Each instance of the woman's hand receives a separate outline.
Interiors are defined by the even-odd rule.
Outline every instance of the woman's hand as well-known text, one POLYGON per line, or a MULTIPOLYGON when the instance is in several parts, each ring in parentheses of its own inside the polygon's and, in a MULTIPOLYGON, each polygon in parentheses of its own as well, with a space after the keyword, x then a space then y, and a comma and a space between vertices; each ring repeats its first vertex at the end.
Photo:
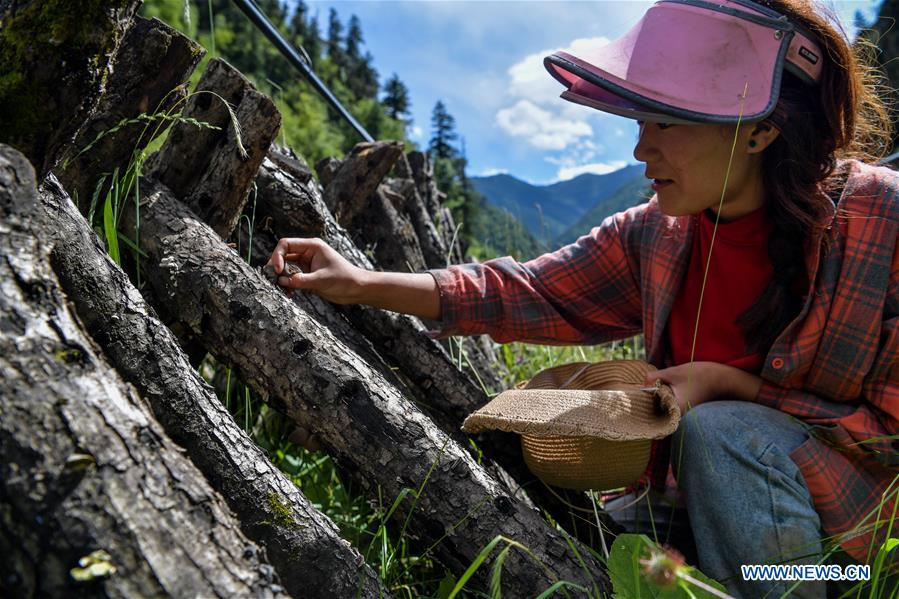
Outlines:
POLYGON ((753 401, 758 393, 762 380, 757 376, 735 367, 714 362, 693 362, 648 373, 645 382, 649 386, 659 379, 671 386, 682 414, 689 409, 707 401, 726 397, 746 401, 753 401))
POLYGON ((441 316, 440 294, 434 277, 427 273, 402 273, 371 271, 356 267, 320 239, 296 238, 284 238, 279 240, 266 267, 270 266, 278 276, 277 283, 286 288, 312 291, 325 299, 338 304, 365 304, 405 314, 409 314, 432 320, 439 320, 441 316), (302 272, 290 275, 284 272, 286 262, 295 263, 302 272))
POLYGON ((367 271, 353 265, 321 239, 315 238, 282 238, 278 242, 267 265, 272 265, 276 274, 280 275, 277 280, 278 285, 290 289, 302 289, 311 291, 332 302, 339 304, 359 303, 361 291, 367 271), (285 261, 294 263, 303 271, 290 276, 284 276, 285 261))

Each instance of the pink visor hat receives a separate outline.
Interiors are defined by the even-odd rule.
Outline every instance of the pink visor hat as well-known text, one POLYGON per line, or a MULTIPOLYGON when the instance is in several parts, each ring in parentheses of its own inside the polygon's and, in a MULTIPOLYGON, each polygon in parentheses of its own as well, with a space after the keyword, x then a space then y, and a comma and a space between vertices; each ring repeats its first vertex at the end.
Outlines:
POLYGON ((822 52, 811 37, 778 12, 748 0, 721 0, 714 3, 701 0, 661 0, 650 7, 641 20, 622 37, 580 57, 559 51, 543 59, 545 68, 568 89, 560 95, 564 99, 625 117, 652 122, 683 123, 727 123, 760 121, 770 115, 778 100, 783 70, 788 70, 811 86, 820 80, 823 62, 822 52))

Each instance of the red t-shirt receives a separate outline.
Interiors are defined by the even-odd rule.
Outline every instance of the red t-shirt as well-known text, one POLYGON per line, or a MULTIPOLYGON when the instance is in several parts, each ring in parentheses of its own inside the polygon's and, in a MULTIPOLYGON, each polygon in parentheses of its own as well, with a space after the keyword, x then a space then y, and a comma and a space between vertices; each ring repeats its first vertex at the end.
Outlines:
MULTIPOLYGON (((755 374, 760 372, 765 355, 759 353, 748 353, 742 329, 735 322, 738 316, 756 302, 774 275, 767 247, 773 224, 766 216, 764 207, 733 221, 718 223, 699 319, 694 361, 711 361, 733 366, 755 374)), ((672 365, 681 365, 690 361, 704 272, 709 255, 715 223, 715 215, 705 211, 692 217, 698 221, 693 237, 690 260, 683 284, 675 301, 669 318, 667 335, 672 365)))

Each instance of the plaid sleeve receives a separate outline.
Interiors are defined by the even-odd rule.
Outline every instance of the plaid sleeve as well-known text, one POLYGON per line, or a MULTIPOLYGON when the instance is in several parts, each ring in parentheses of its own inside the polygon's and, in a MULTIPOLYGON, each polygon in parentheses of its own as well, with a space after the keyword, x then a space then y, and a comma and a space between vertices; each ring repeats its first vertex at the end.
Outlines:
POLYGON ((642 211, 636 208, 609 217, 598 227, 569 245, 522 264, 507 256, 477 264, 467 264, 429 271, 436 280, 440 295, 442 316, 441 329, 434 336, 488 334, 497 342, 521 341, 554 345, 577 344, 596 344, 637 334, 642 330, 641 294, 638 282, 631 270, 630 261, 622 241, 622 230, 642 224, 642 211))

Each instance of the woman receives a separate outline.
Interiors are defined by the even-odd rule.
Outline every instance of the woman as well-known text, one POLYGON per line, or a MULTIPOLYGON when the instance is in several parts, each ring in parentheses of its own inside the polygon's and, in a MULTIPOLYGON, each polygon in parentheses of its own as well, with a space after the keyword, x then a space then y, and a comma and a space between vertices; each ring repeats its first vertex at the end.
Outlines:
MULTIPOLYGON (((421 273, 366 272, 350 265, 320 240, 281 239, 270 261, 280 273, 286 260, 298 262, 304 273, 278 279, 287 288, 310 290, 336 303, 361 303, 441 321, 443 336, 488 333, 500 343, 515 340, 552 344, 595 344, 644 333, 649 361, 660 368, 646 383, 659 378, 672 385, 685 417, 670 443, 656 446, 650 476, 655 488, 664 490, 670 463, 688 513, 702 571, 725 582, 731 594, 750 597, 783 594, 793 583, 743 581, 740 565, 770 563, 816 563, 822 554, 822 536, 833 536, 856 561, 870 562, 895 504, 899 457, 890 436, 899 434, 899 199, 899 179, 892 170, 868 165, 888 144, 891 129, 884 108, 870 87, 871 72, 857 61, 847 41, 804 0, 730 1, 661 0, 625 36, 585 57, 558 52, 545 60, 546 67, 566 88, 563 98, 640 121, 640 135, 633 156, 644 163, 655 193, 649 202, 614 215, 573 244, 521 265, 509 257, 421 273)), ((794 592, 798 596, 823 596, 824 582, 805 582, 794 592)))

